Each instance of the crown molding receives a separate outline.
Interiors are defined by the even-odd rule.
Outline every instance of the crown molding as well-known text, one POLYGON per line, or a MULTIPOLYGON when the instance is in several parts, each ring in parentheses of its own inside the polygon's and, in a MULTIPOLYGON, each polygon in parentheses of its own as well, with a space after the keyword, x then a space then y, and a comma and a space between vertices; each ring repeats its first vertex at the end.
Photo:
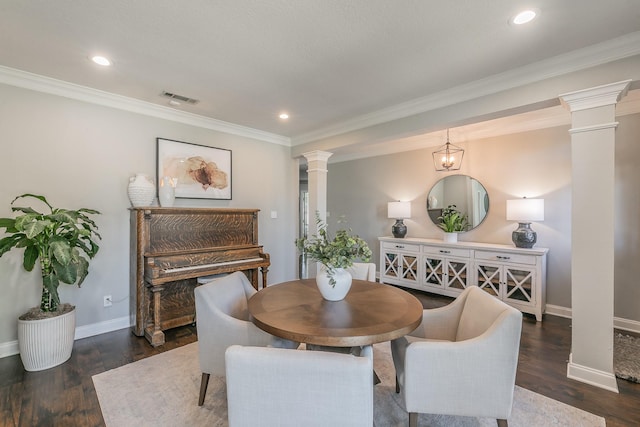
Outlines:
POLYGON ((616 104, 620 99, 626 95, 632 80, 623 81, 596 87, 559 95, 562 102, 567 104, 571 112, 579 111, 598 107, 616 104))
POLYGON ((465 84, 436 93, 351 119, 338 124, 297 136, 292 138, 292 146, 299 145, 414 115, 525 85, 615 61, 640 54, 640 31, 627 35, 518 68, 465 84))
POLYGON ((290 138, 283 136, 187 112, 182 111, 140 100, 95 89, 7 67, 0 65, 0 83, 35 91, 59 96, 90 103, 135 113, 225 133, 254 139, 279 145, 290 146, 291 142, 290 138))
MULTIPOLYGON (((475 141, 495 137, 533 131, 566 125, 569 133, 571 124, 571 114, 563 105, 543 109, 462 126, 449 129, 455 132, 451 139, 457 143, 472 143, 475 141)), ((352 147, 347 151, 336 150, 329 163, 336 163, 423 149, 440 145, 444 143, 445 137, 442 130, 429 133, 359 147, 352 147)), ((616 106, 616 117, 640 113, 640 89, 629 91, 616 106)))

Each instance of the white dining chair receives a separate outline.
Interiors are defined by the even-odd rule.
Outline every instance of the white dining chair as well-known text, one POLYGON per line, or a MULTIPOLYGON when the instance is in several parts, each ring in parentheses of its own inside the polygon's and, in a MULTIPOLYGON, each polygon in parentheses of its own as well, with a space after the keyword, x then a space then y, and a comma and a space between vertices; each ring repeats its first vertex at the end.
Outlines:
POLYGON ((202 375, 198 405, 203 406, 210 375, 225 377, 225 352, 228 347, 235 344, 258 346, 271 346, 291 348, 297 347, 299 343, 281 339, 261 330, 251 322, 247 305, 250 297, 257 292, 243 272, 237 272, 215 279, 204 285, 196 287, 194 291, 196 308, 199 362, 202 375))
POLYGON ((303 351, 275 348, 232 346, 226 350, 226 366, 228 417, 230 427, 262 426, 295 427, 299 426, 312 427, 338 426, 367 427, 373 426, 373 366, 370 358, 322 351, 303 351))
POLYGON ((360 280, 364 280, 374 282, 376 281, 376 263, 354 263, 351 267, 345 268, 351 275, 353 279, 360 280))
POLYGON ((418 413, 423 413, 496 418, 498 426, 506 427, 512 408, 522 322, 522 313, 475 286, 470 286, 450 304, 440 308, 424 310, 422 323, 410 335, 392 341, 391 346, 394 365, 396 369, 396 391, 401 391, 409 417, 409 427, 417 427, 418 413))

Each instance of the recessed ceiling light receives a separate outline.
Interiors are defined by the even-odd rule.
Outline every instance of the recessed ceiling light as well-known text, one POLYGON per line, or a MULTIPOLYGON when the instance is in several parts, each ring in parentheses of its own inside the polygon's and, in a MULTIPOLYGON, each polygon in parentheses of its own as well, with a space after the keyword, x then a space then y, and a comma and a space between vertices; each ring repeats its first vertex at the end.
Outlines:
POLYGON ((289 118, 289 114, 284 112, 280 114, 279 113, 279 118, 285 120, 289 118))
POLYGON ((531 21, 537 16, 537 12, 535 10, 529 9, 531 10, 526 10, 519 13, 513 18, 511 22, 514 24, 519 25, 527 23, 531 21))
POLYGON ((111 61, 107 58, 103 56, 97 55, 91 58, 92 61, 97 64, 103 66, 109 66, 111 65, 111 61))

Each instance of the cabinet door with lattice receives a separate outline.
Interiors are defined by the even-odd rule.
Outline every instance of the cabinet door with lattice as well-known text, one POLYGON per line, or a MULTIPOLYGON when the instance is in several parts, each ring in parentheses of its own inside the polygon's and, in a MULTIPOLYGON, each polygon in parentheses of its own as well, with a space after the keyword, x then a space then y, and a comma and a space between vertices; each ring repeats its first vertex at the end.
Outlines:
POLYGON ((420 246, 408 244, 391 242, 384 242, 381 246, 381 281, 389 283, 402 285, 403 284, 416 287, 420 280, 419 268, 420 246))
POLYGON ((396 279, 400 277, 400 258, 398 253, 394 252, 383 252, 383 262, 381 266, 382 270, 382 276, 389 278, 394 278, 396 279))
POLYGON ((503 268, 499 265, 487 263, 476 264, 476 285, 490 294, 498 298, 502 299, 503 295, 503 268))
POLYGON ((405 280, 417 283, 419 278, 418 271, 419 266, 418 259, 419 259, 417 255, 405 254, 401 254, 401 274, 402 274, 401 278, 405 280))
POLYGON ((466 289, 469 284, 468 280, 469 272, 469 261, 465 259, 445 258, 445 289, 459 291, 466 289))
POLYGON ((530 305, 535 305, 536 290, 535 287, 536 282, 535 269, 530 269, 524 266, 504 266, 504 286, 505 286, 503 299, 506 301, 516 303, 530 305))
POLYGON ((428 255, 423 257, 423 265, 424 279, 423 283, 426 288, 445 289, 445 261, 443 257, 441 257, 428 255))

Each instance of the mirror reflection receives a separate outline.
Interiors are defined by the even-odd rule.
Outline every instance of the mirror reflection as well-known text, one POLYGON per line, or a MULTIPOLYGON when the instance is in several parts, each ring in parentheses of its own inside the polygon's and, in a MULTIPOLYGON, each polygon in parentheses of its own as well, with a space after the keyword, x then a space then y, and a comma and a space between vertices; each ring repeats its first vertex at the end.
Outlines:
POLYGON ((428 194, 427 201, 427 208, 429 216, 433 223, 437 225, 442 221, 438 218, 442 216, 443 209, 451 205, 455 205, 457 210, 463 214, 467 215, 469 226, 466 231, 471 230, 479 225, 485 218, 488 212, 489 206, 489 199, 487 191, 481 183, 472 177, 464 175, 449 175, 439 180, 432 188, 428 194))

